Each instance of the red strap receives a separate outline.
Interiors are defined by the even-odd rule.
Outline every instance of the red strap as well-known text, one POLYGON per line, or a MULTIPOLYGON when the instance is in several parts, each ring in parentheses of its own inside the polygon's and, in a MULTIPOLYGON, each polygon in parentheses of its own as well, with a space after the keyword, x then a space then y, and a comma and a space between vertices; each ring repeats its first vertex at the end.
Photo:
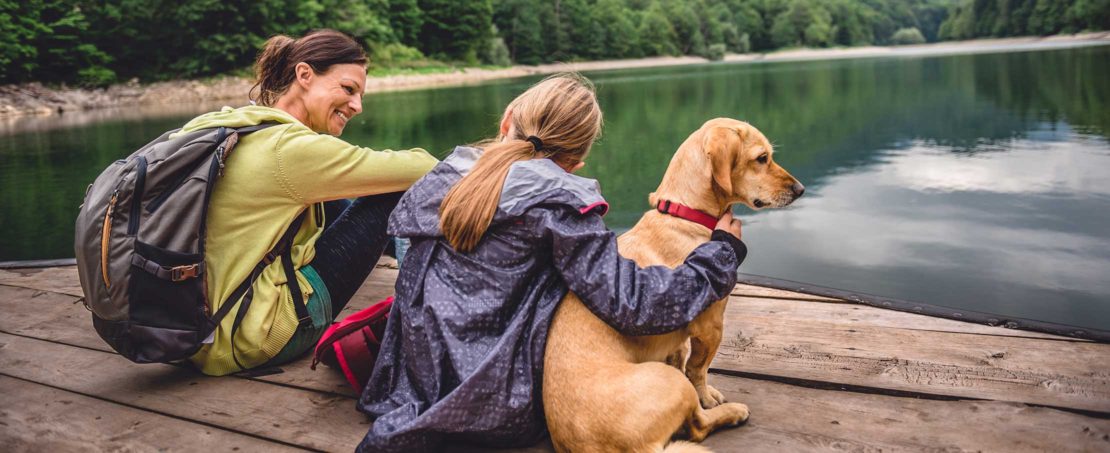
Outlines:
POLYGON ((715 229, 718 219, 710 214, 667 200, 659 200, 657 207, 659 212, 677 217, 697 223, 711 230, 715 229))

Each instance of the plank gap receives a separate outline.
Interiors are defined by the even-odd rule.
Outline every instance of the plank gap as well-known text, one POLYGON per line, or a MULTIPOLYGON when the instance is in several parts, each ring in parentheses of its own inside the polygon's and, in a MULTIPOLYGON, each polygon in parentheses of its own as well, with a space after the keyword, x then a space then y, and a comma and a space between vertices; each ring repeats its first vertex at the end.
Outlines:
POLYGON ((846 384, 833 382, 758 373, 736 370, 710 367, 708 372, 721 375, 781 383, 799 387, 821 390, 839 391, 886 396, 946 401, 994 401, 989 399, 968 397, 964 397, 913 391, 891 389, 853 384, 846 384))
MULTIPOLYGON (((284 387, 297 390, 309 391, 320 394, 329 396, 340 397, 347 399, 357 400, 359 396, 356 396, 324 390, 318 388, 308 387, 276 381, 261 379, 259 377, 236 374, 230 374, 229 377, 284 387)), ((41 341, 54 344, 114 355, 119 355, 115 351, 49 339, 41 338, 24 334, 11 332, 0 329, 0 333, 33 340, 41 341)), ((161 363, 183 369, 187 369, 201 373, 190 366, 182 363, 161 363)), ((285 373, 284 368, 276 367, 281 369, 283 373, 273 373, 280 374, 285 373)), ((149 365, 147 364, 134 364, 138 366, 149 365)), ((269 373, 267 376, 274 375, 269 373)), ((253 370, 245 370, 249 372, 253 370)))
POLYGON ((322 451, 298 445, 275 439, 269 438, 248 432, 233 429, 200 420, 191 419, 172 414, 106 398, 93 394, 73 390, 12 375, 0 370, 0 375, 9 378, 29 383, 46 387, 68 393, 79 395, 101 401, 148 413, 151 413, 182 421, 196 424, 253 438, 293 448, 309 451, 322 451))
POLYGON ((943 401, 977 401, 988 402, 992 401, 1022 404, 1028 406, 1057 410, 1100 419, 1110 420, 1110 412, 1098 411, 1036 403, 1000 400, 985 398, 962 397, 922 392, 909 391, 867 386, 797 378, 709 367, 709 372, 718 375, 745 378, 755 380, 775 382, 793 386, 812 389, 878 395, 883 396, 943 401))

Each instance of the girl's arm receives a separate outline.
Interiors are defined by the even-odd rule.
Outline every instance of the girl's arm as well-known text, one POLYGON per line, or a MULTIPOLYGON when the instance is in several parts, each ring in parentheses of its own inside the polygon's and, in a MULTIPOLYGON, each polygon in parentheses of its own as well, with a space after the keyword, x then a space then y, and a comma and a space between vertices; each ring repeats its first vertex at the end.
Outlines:
POLYGON ((627 335, 650 335, 666 333, 687 325, 714 302, 728 296, 736 283, 736 271, 746 254, 746 248, 739 239, 725 237, 729 233, 715 232, 712 240, 696 248, 681 265, 673 269, 662 266, 639 267, 632 261, 618 255, 616 235, 605 227, 599 215, 594 213, 581 214, 568 208, 549 212, 546 228, 553 241, 553 260, 567 285, 594 314, 621 333, 627 335))

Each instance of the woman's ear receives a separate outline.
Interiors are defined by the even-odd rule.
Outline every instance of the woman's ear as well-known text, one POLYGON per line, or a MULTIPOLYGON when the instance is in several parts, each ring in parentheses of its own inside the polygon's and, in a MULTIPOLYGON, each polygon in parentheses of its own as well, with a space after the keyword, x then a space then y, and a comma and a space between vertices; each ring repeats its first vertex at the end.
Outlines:
POLYGON ((301 87, 307 90, 315 74, 311 66, 304 62, 300 62, 295 65, 295 80, 301 87))
POLYGON ((501 121, 500 126, 499 132, 501 137, 506 137, 511 126, 511 119, 512 109, 508 108, 504 113, 501 121))

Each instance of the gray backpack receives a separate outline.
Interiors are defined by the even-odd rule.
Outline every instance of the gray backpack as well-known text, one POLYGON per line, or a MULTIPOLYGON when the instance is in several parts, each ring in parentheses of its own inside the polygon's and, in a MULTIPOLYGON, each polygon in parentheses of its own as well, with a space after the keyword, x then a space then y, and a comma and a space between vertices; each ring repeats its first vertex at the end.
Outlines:
POLYGON ((166 362, 187 359, 200 348, 235 304, 239 306, 231 338, 252 300, 251 284, 266 266, 282 257, 298 317, 304 322, 308 318, 289 256, 290 243, 307 213, 301 212, 278 242, 214 314, 207 298, 205 258, 206 216, 213 187, 224 167, 224 163, 241 136, 274 125, 263 124, 236 129, 223 127, 193 131, 170 138, 171 130, 127 157, 108 166, 89 187, 76 222, 75 247, 79 275, 86 306, 92 311, 94 329, 115 351, 137 363, 166 362))

